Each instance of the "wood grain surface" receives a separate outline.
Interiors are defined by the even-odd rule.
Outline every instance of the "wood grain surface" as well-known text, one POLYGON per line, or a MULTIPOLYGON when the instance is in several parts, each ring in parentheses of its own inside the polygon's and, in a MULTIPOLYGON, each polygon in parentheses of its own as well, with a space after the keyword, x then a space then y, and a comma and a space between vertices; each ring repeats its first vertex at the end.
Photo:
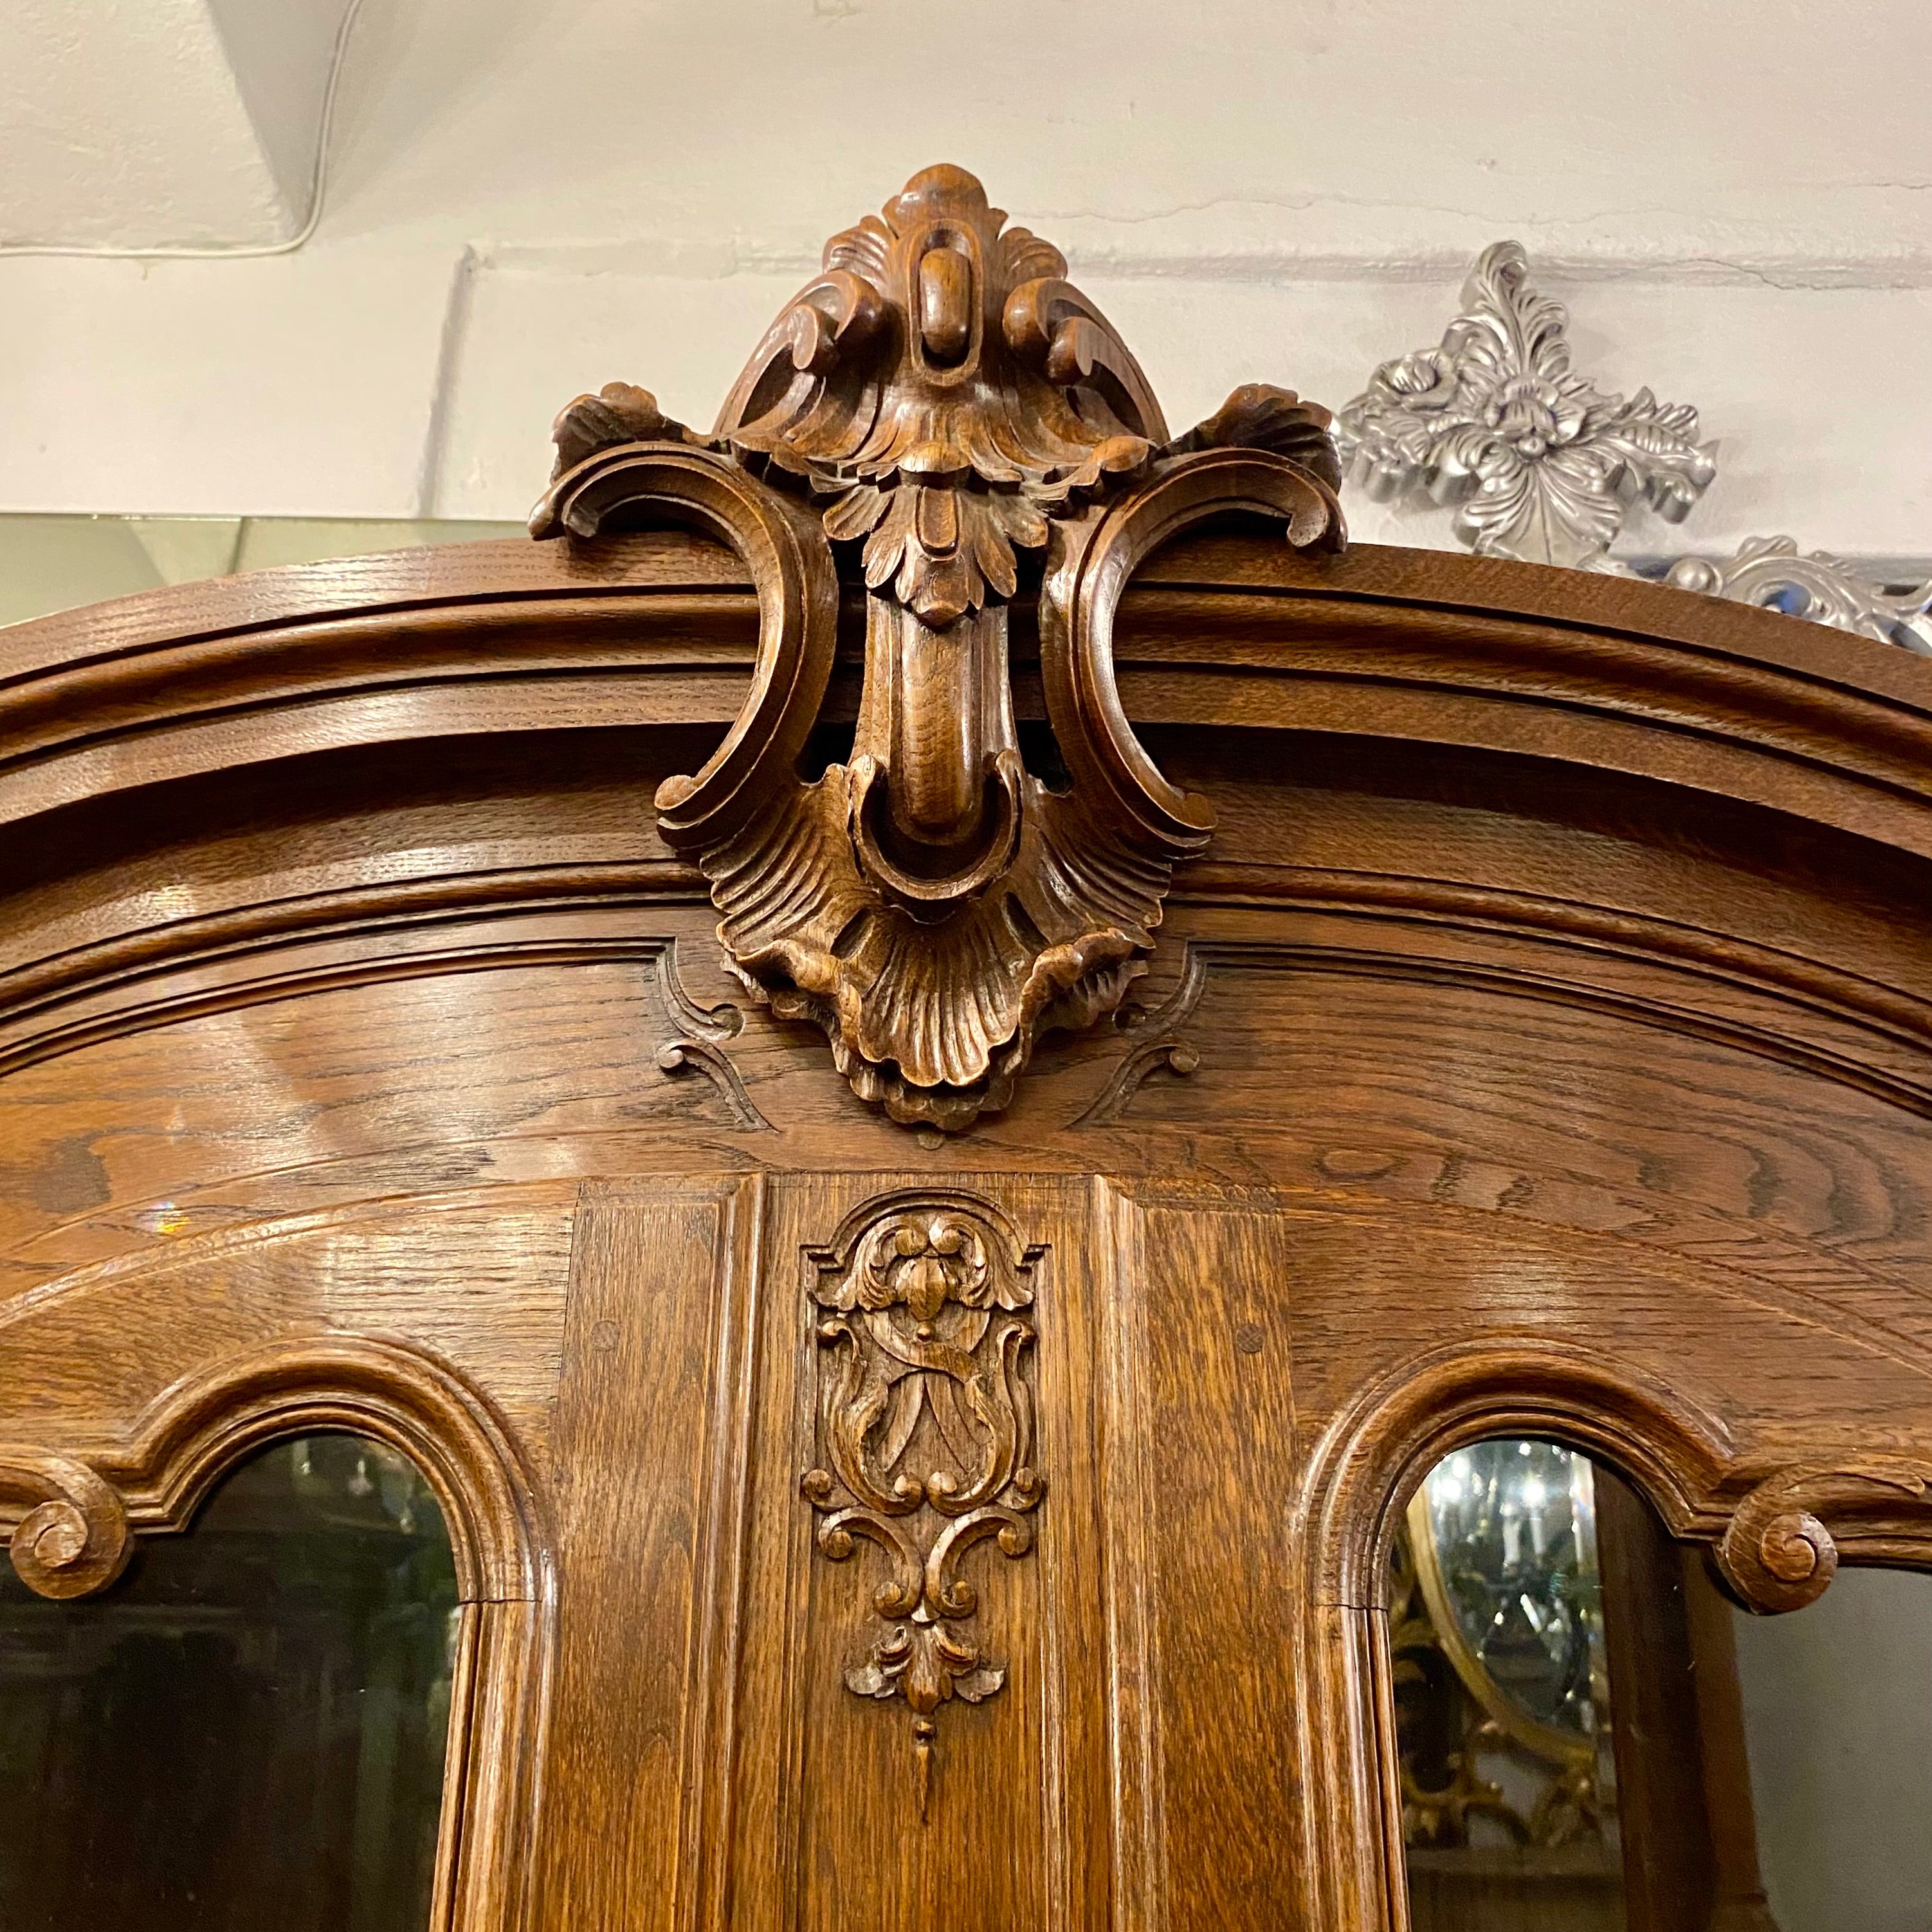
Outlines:
MULTIPOLYGON (((654 788, 702 764, 749 680, 757 621, 746 574, 722 548, 680 534, 462 548, 151 594, 0 634, 0 1511, 36 1588, 107 1587, 127 1538, 169 1534, 248 1448, 318 1424, 367 1430, 419 1460, 450 1517, 465 1606, 437 1924, 472 1932, 637 1924, 723 1932, 1400 1928, 1405 1910, 1379 1604, 1389 1528, 1426 1466, 1455 1443, 1521 1430, 1588 1450, 1756 1608, 1809 1601, 1842 1562, 1925 1562, 1932 1454, 1932 668, 1873 644, 1649 586, 1366 546, 1328 559, 1234 532, 1187 538, 1144 564, 1116 625, 1120 699, 1168 778, 1214 802, 1214 842, 1176 872, 1149 974, 1114 1020, 1044 1038, 1006 1108, 951 1136, 895 1125, 853 1096, 815 1029, 773 1016, 724 970, 704 879, 656 832, 654 788), (808 1496, 837 1376, 813 1255, 894 1211, 962 1202, 1037 1252, 1022 1388, 1045 1484, 1023 1556, 982 1541, 959 1559, 976 1607, 944 1623, 1004 1671, 998 1689, 935 1710, 922 1822, 912 1704, 848 1688, 882 1633, 880 1550, 828 1556, 808 1496)), ((1045 766, 1036 619, 1023 590, 1010 614, 1020 743, 1045 766)), ((817 758, 846 755, 863 614, 848 602, 817 758)), ((945 1463, 943 1432, 910 1437, 908 1467, 945 1463)))

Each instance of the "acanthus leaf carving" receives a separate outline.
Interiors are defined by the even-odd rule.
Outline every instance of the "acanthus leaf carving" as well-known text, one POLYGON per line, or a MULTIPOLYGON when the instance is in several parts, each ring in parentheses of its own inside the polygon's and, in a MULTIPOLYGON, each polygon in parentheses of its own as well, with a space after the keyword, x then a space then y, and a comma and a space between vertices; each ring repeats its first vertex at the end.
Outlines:
POLYGON ((1114 1023, 1130 1043, 1100 1095, 1069 1124, 1076 1128, 1110 1125, 1121 1118, 1141 1084, 1163 1066, 1169 1073, 1184 1078, 1199 1068, 1200 1052, 1180 1031, 1193 1014, 1206 988, 1208 954, 1198 942, 1190 941, 1184 950, 1183 970, 1178 983, 1159 1006, 1149 1010, 1129 1004, 1116 1014, 1114 1023))
POLYGON ((1208 518, 1246 512, 1282 523, 1297 548, 1340 549, 1344 540, 1328 412, 1284 391, 1250 385, 1198 428, 1172 439, 1146 378, 1113 328, 1069 281, 1060 253, 993 209, 970 175, 939 166, 827 245, 824 267, 767 331, 706 440, 664 417, 648 392, 616 384, 569 406, 558 420, 558 474, 532 520, 537 536, 586 535, 654 516, 698 523, 736 546, 749 562, 761 601, 761 640, 752 694, 725 742, 700 772, 660 789, 660 831, 705 872, 733 969, 758 999, 821 1028, 854 1090, 898 1120, 956 1130, 1006 1102, 1040 1036, 1112 1012, 1145 966, 1173 867, 1208 840, 1212 807, 1168 784, 1138 743, 1120 704, 1112 664, 1112 613, 1134 565, 1154 547, 1208 518), (835 546, 867 594, 864 683, 851 757, 807 783, 796 769, 830 676, 839 612, 835 546), (1046 709, 1072 786, 1055 791, 1026 770, 1018 743, 1007 662, 1007 602, 1036 571, 1046 709))
POLYGON ((1821 550, 1801 554, 1796 540, 1783 536, 1745 539, 1730 559, 1716 560, 1696 556, 1680 556, 1668 566, 1664 580, 1676 587, 1767 608, 1926 655, 1932 655, 1932 579, 1889 587, 1847 562, 1821 550))
POLYGON ((1439 344, 1382 364, 1364 392, 1343 408, 1337 424, 1351 475, 1375 501, 1414 500, 1457 506, 1455 533, 1478 553, 1566 566, 1592 563, 1608 552, 1631 504, 1640 499, 1667 521, 1681 522, 1716 476, 1714 446, 1699 443, 1697 411, 1687 405, 1660 404, 1647 388, 1628 398, 1604 394, 1572 368, 1567 310, 1533 286, 1522 245, 1504 241, 1482 251, 1462 289, 1462 307, 1439 344))
POLYGON ((818 1342, 826 1363, 819 1406, 818 1460, 800 1478, 801 1495, 820 1516, 817 1544, 829 1559, 848 1561, 863 1541, 884 1554, 886 1572, 870 1598, 880 1629, 844 1677, 852 1694, 882 1701, 902 1699, 912 1712, 920 1816, 925 1816, 938 1712, 952 1700, 978 1704, 1004 1686, 1006 1672, 974 1629, 980 1595, 962 1567, 968 1552, 984 1543, 1016 1559, 1033 1547, 1032 1515, 1046 1492, 1046 1477, 1034 1466, 1033 1402, 1024 1360, 1034 1345, 1033 1275, 1041 1250, 1022 1246, 990 1206, 940 1192, 874 1202, 829 1247, 808 1251, 818 1342))
POLYGON ((1690 405, 1660 404, 1647 388, 1628 399, 1604 396, 1570 368, 1568 312, 1534 287, 1521 244, 1500 242, 1478 256, 1440 346, 1383 362, 1337 418, 1336 433, 1352 480, 1376 502, 1456 506, 1454 534, 1476 553, 1664 581, 1676 588, 1758 606, 1924 654, 1932 654, 1932 579, 1801 547, 1788 534, 1748 537, 1728 559, 1694 554, 1629 560, 1611 556, 1630 506, 1640 498, 1668 521, 1682 522, 1715 478, 1718 444, 1699 442, 1699 412, 1690 405))

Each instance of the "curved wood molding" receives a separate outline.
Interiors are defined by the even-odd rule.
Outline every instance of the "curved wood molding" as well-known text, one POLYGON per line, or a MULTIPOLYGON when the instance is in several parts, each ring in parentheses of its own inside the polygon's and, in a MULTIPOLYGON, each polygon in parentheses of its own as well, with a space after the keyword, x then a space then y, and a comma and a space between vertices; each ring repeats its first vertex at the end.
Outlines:
POLYGON ((462 1618, 452 1702, 434 1924, 507 1929, 524 1922, 555 1599, 550 1536, 518 1450, 485 1399, 454 1370, 415 1344, 330 1334, 286 1339, 214 1362, 166 1390, 146 1410, 128 1438, 81 1456, 0 1444, 0 1503, 31 1503, 12 1533, 12 1560, 23 1580, 43 1595, 69 1598, 105 1588, 124 1567, 134 1532, 182 1531, 220 1478, 255 1449, 296 1434, 340 1430, 369 1436, 411 1458, 432 1486, 449 1534, 462 1618))
POLYGON ((221 1359, 168 1390, 145 1411, 127 1444, 96 1459, 96 1466, 124 1498, 130 1520, 138 1531, 182 1530, 224 1473, 256 1448, 295 1434, 339 1430, 368 1435, 412 1459, 431 1485, 448 1528, 461 1601, 539 1601, 545 1594, 548 1539, 519 1452, 483 1396, 418 1346, 376 1338, 328 1335, 278 1340, 254 1353, 221 1359))
MULTIPOLYGON (((1932 854, 1932 694, 1923 664, 1797 621, 1660 589, 1466 558, 1364 550, 1314 561, 1256 538, 1181 538, 1144 566, 1120 606, 1133 620, 1124 646, 1082 647, 1090 666, 1106 662, 1142 722, 1330 730, 1515 750, 1541 762, 1668 778, 1676 788, 1747 800, 1915 854, 1932 854)), ((732 718, 750 669, 754 613, 731 555, 699 537, 669 532, 518 548, 490 543, 151 593, 90 613, 14 627, 1 639, 0 823, 118 789, 340 746, 442 740, 470 732, 732 718)), ((535 916, 544 910, 694 902, 704 877, 673 856, 392 878, 372 853, 366 884, 160 920, 28 956, 0 979, 0 1058, 16 1065, 134 1028, 318 988, 341 972, 374 976, 602 955, 616 934, 547 952, 535 916), (439 946, 438 922, 500 910, 505 945, 439 946), (286 950, 324 940, 362 963, 295 969, 286 950)), ((1592 949, 1664 959, 1880 1031, 1910 1051, 1837 1056, 1840 1073, 1922 1110, 1922 1081, 1901 1072, 1928 1039, 1928 1004, 1908 979, 1880 982, 1792 950, 1587 902, 1432 879, 1226 862, 1211 855, 1180 875, 1190 901, 1223 905, 1340 904, 1500 931, 1533 927, 1576 946, 1579 987, 1588 994, 1592 949)), ((1775 1025, 1763 1030, 1766 1051, 1811 1052, 1802 1026, 1781 1046, 1775 1025)), ((1132 762, 1131 732, 1089 771, 1132 762)))
MULTIPOLYGON (((548 1540, 519 1451, 484 1398, 455 1372, 414 1343, 328 1334, 285 1339, 213 1362, 158 1396, 126 1437, 82 1456, 8 1444, 0 1448, 0 1504, 32 1503, 15 1528, 16 1564, 21 1532, 35 1522, 50 1545, 35 1559, 49 1573, 74 1570, 88 1574, 87 1591, 103 1588, 120 1572, 127 1533, 182 1532, 221 1477, 256 1448, 296 1434, 339 1430, 367 1435, 411 1459, 430 1483, 448 1528, 460 1601, 540 1601, 546 1594, 548 1540), (85 1562, 61 1525, 79 1516, 95 1526, 85 1562), (68 1514, 41 1520, 47 1508, 68 1514)), ((68 1597, 83 1592, 64 1586, 42 1593, 68 1597)))
POLYGON ((1612 1466, 1646 1494, 1676 1538, 1708 1545, 1720 1575, 1746 1608, 1767 1614, 1801 1609, 1823 1594, 1845 1554, 1864 1563, 1932 1564, 1932 1462, 1886 1456, 1804 1460, 1754 1482, 1721 1422, 1661 1385, 1570 1346, 1461 1346, 1388 1374, 1337 1415, 1311 1456, 1292 1534, 1304 1593, 1301 1679, 1310 1694, 1298 1717, 1311 1784, 1306 1808, 1310 1871, 1322 1906, 1338 1923, 1398 1923, 1404 1883, 1400 1799, 1391 1784, 1398 1751, 1384 1621, 1390 1545, 1408 1502, 1430 1468, 1455 1448, 1489 1436, 1532 1436, 1558 1440, 1612 1466))
POLYGON ((1720 1422, 1666 1388, 1574 1348, 1517 1346, 1463 1346, 1408 1364, 1361 1394, 1330 1425, 1312 1455, 1304 1492, 1312 1513, 1299 1526, 1316 1603, 1362 1610, 1383 1606, 1390 1546, 1405 1504, 1430 1467, 1456 1448, 1489 1436, 1527 1436, 1558 1438, 1618 1466, 1652 1498, 1676 1534, 1714 1533, 1723 1519, 1714 1502, 1732 1452, 1729 1434, 1720 1422))
POLYGON ((1715 1547, 1716 1562, 1724 1578, 1747 1608, 1774 1614, 1803 1608, 1821 1597, 1838 1571, 1842 1554, 1865 1562, 1923 1564, 1932 1552, 1932 1461, 1873 1456, 1834 1464, 1806 1462, 1782 1469, 1755 1487, 1737 1506, 1715 1547))
POLYGON ((1463 1346, 1404 1368, 1364 1393, 1329 1427, 1312 1459, 1305 1492, 1318 1512, 1306 1524, 1312 1586, 1321 1604, 1360 1608, 1383 1606, 1390 1547, 1403 1508, 1428 1470, 1456 1448, 1488 1437, 1528 1436, 1558 1440, 1612 1466, 1646 1495, 1676 1538, 1709 1544, 1724 1577, 1748 1608, 1769 1613, 1801 1608, 1822 1596, 1844 1556, 1865 1564, 1923 1564, 1932 1557, 1932 1460, 1856 1454, 1795 1462, 1754 1481, 1720 1420, 1623 1366, 1566 1348, 1463 1346))
MULTIPOLYGON (((1912 850, 1932 851, 1922 821, 1932 752, 1932 695, 1924 664, 1904 653, 1776 614, 1664 587, 1460 555, 1357 544, 1341 555, 1306 555, 1256 537, 1182 537, 1145 562, 1124 596, 1114 667, 1142 725, 1223 722, 1489 747, 1636 774, 1804 814, 1912 850)), ((742 562, 718 542, 670 530, 538 545, 497 541, 304 566, 158 590, 0 629, 0 824, 130 787, 327 749, 514 730, 735 720, 755 658, 759 610, 742 562)))

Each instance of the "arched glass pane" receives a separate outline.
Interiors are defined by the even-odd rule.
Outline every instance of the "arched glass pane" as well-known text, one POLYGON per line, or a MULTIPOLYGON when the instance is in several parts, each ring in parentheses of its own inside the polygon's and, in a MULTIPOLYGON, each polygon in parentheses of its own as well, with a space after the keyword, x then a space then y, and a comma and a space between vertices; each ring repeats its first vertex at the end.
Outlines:
POLYGON ((1594 1472, 1587 1458, 1550 1443, 1511 1439, 1480 1442, 1457 1452, 1432 1469, 1412 1504, 1395 1548, 1391 1636, 1410 1892, 1417 1932, 1449 1928, 1622 1928, 1625 1920, 1594 1472))
POLYGON ((141 1538, 128 1574, 100 1598, 60 1604, 35 1597, 0 1562, 0 1927, 16 1932, 422 1932, 430 1908, 457 1624, 455 1580, 447 1533, 432 1494, 412 1464, 375 1443, 332 1433, 274 1444, 228 1475, 184 1534, 141 1538))
POLYGON ((1816 1605, 1784 1617, 1754 1618, 1722 1597, 1702 1550, 1674 1544, 1649 1507, 1615 1474, 1552 1443, 1498 1438, 1457 1451, 1432 1470, 1403 1520, 1393 1558, 1390 1637, 1408 1891, 1415 1932, 1910 1932, 1932 1927, 1932 1577, 1846 1570, 1816 1605))

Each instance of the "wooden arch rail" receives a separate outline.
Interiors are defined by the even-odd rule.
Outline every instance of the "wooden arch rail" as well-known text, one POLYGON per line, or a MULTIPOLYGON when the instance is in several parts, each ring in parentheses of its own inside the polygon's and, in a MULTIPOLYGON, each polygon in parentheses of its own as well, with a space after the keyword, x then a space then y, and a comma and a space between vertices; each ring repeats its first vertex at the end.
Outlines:
POLYGON ((56 1598, 108 1591, 133 1542, 178 1528, 235 1456, 298 1427, 368 1429, 417 1460, 449 1518, 465 1604, 435 1932, 787 1932, 801 1925, 1391 1928, 1404 1922, 1382 1580, 1388 1528, 1432 1456, 1480 1435, 1528 1430, 1604 1458, 1750 1607, 1800 1612, 1846 1564, 1932 1564, 1932 667, 1874 643, 1659 586, 1340 541, 1320 410, 1261 389, 1175 438, 1132 357, 1043 242, 1003 223, 968 176, 936 170, 844 235, 760 345, 708 435, 621 386, 566 410, 542 541, 488 542, 172 588, 0 632, 0 1518, 30 1585, 56 1598))
POLYGON ((422 1349, 384 1340, 325 1336, 292 1338, 216 1360, 161 1394, 124 1438, 108 1440, 85 1456, 0 1442, 0 1520, 17 1510, 8 1546, 14 1571, 38 1594, 61 1600, 94 1594, 113 1583, 141 1534, 182 1532, 221 1478, 256 1448, 294 1435, 341 1431, 371 1438, 409 1457, 429 1482, 449 1536, 460 1612, 446 1785, 466 1828, 445 1833, 437 1867, 435 1924, 513 1924, 524 1907, 537 1792, 532 1772, 541 1743, 543 1691, 554 1605, 550 1537, 517 1447, 484 1397, 422 1349))

